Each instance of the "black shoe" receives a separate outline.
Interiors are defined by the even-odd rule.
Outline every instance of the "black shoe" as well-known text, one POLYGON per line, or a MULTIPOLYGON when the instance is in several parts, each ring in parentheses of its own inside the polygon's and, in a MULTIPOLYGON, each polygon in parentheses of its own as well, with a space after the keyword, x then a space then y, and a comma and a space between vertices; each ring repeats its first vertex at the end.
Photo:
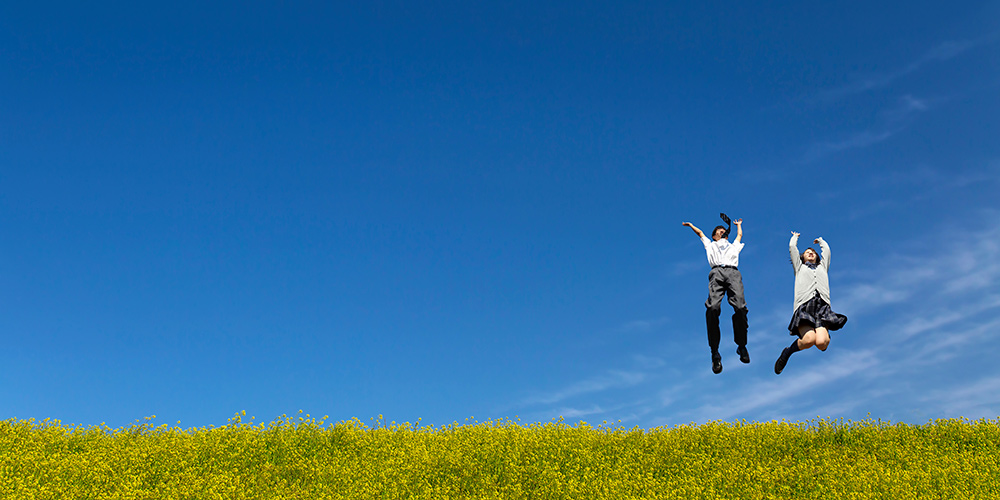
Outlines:
POLYGON ((736 351, 738 355, 739 353, 740 358, 739 358, 741 362, 746 364, 750 363, 750 358, 746 346, 739 346, 736 351))
POLYGON ((780 374, 783 370, 790 356, 790 349, 786 347, 783 350, 781 354, 775 363, 774 370, 776 374, 780 374))
POLYGON ((713 363, 712 368, 713 373, 717 374, 721 373, 723 368, 721 363, 722 357, 718 352, 714 352, 712 356, 713 363))

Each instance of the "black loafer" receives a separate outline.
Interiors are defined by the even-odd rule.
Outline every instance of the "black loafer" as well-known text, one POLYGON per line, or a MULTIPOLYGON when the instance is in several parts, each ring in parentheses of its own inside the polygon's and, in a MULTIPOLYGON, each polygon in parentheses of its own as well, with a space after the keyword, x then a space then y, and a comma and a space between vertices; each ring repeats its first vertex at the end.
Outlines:
POLYGON ((739 358, 741 362, 746 364, 750 363, 750 359, 749 354, 745 346, 739 346, 736 351, 738 355, 739 353, 740 358, 739 358))
POLYGON ((717 374, 721 373, 723 368, 721 362, 722 358, 719 353, 713 353, 712 360, 713 360, 712 369, 713 373, 717 374))
POLYGON ((785 347, 782 352, 778 359, 776 360, 774 368, 775 374, 780 374, 783 370, 788 360, 790 355, 789 348, 785 347))

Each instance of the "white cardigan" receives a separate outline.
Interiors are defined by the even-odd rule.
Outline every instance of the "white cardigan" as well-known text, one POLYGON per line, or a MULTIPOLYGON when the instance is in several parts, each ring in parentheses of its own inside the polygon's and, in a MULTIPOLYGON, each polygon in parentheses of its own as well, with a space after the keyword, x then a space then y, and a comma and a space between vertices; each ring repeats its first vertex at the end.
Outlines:
POLYGON ((828 272, 831 254, 830 247, 822 238, 818 238, 821 249, 821 257, 819 265, 813 267, 803 264, 797 245, 798 235, 792 235, 789 245, 790 257, 795 276, 793 313, 803 304, 807 302, 818 292, 821 298, 831 306, 828 272))

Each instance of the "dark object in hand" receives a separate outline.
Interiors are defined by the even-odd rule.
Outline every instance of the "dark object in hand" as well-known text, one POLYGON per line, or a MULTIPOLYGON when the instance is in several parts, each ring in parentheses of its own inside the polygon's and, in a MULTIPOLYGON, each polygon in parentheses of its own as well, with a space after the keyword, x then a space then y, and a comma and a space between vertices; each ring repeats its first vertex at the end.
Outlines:
POLYGON ((725 223, 726 223, 727 227, 724 233, 723 234, 723 238, 728 238, 730 234, 731 226, 731 219, 724 213, 720 213, 720 216, 725 223))

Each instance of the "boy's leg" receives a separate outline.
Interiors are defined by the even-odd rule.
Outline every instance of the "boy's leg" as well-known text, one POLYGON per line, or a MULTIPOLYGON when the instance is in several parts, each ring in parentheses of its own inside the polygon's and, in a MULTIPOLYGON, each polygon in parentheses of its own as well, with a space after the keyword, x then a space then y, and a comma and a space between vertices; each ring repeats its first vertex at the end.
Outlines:
POLYGON ((745 302, 743 285, 741 275, 738 270, 732 269, 729 276, 729 286, 727 292, 728 303, 733 307, 734 311, 732 319, 735 343, 740 346, 746 346, 747 342, 748 326, 748 322, 747 317, 748 309, 745 302))
POLYGON ((717 353, 721 338, 721 333, 719 324, 719 320, 721 313, 721 305, 722 299, 726 292, 726 288, 722 280, 720 269, 713 269, 709 275, 709 296, 705 303, 706 311, 706 321, 709 345, 713 353, 717 353))
POLYGON ((721 303, 722 299, 725 294, 725 287, 722 276, 719 269, 713 269, 709 275, 709 296, 705 303, 706 309, 706 320, 708 339, 712 354, 712 367, 713 373, 718 374, 722 372, 721 355, 718 351, 721 335, 719 324, 719 319, 721 312, 721 303))

